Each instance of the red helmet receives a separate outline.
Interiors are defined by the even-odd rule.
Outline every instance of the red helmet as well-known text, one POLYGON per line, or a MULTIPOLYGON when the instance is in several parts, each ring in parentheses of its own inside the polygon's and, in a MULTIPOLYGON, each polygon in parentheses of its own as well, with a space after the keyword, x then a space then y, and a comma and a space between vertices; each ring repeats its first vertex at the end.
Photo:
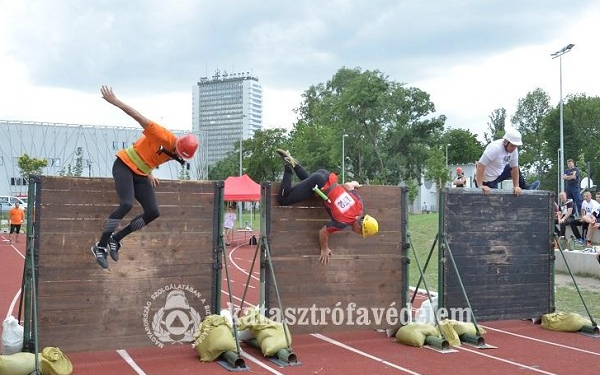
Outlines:
POLYGON ((462 173, 463 171, 461 167, 457 167, 456 170, 457 173, 462 173))
POLYGON ((191 134, 187 134, 178 138, 176 142, 176 150, 179 155, 186 159, 191 159, 196 151, 198 147, 198 140, 195 135, 191 134))

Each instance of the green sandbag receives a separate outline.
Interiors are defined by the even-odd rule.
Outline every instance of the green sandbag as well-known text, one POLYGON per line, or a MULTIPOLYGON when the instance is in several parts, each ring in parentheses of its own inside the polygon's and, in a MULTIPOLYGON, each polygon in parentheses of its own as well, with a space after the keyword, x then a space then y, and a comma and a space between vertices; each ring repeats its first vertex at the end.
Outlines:
POLYGON ((433 324, 423 323, 412 323, 401 327, 396 333, 395 337, 397 342, 407 345, 418 347, 422 347, 424 345, 426 337, 430 335, 438 336, 439 334, 437 329, 433 324))
POLYGON ((591 322, 580 315, 575 313, 570 313, 559 312, 555 313, 551 313, 542 315, 542 320, 541 324, 542 328, 549 330, 565 332, 576 332, 580 330, 585 325, 591 325, 591 322))
POLYGON ((30 373, 35 371, 35 355, 32 353, 20 352, 10 355, 0 355, 0 374, 5 375, 29 375, 30 373))
POLYGON ((202 322, 198 330, 194 335, 195 340, 194 343, 198 354, 202 362, 211 362, 217 359, 223 353, 227 351, 237 351, 237 346, 230 327, 225 317, 218 315, 209 315, 202 322))

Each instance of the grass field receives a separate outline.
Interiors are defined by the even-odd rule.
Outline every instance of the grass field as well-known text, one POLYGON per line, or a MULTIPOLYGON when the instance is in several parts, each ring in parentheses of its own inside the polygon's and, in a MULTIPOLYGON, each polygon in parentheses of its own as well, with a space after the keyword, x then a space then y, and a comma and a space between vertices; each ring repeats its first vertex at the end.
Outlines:
MULTIPOLYGON (((408 223, 410 239, 422 268, 438 233, 438 214, 425 214, 409 215, 408 223)), ((575 312, 587 317, 587 313, 570 277, 561 276, 557 278, 555 299, 557 312, 575 312)), ((576 276, 576 280, 588 308, 593 316, 600 320, 600 279, 576 276)), ((425 279, 430 290, 438 290, 437 244, 429 265, 425 272, 425 279)), ((419 279, 420 273, 411 248, 409 254, 411 261, 409 268, 409 281, 411 286, 416 286, 419 279)), ((419 288, 424 288, 423 283, 419 288)))

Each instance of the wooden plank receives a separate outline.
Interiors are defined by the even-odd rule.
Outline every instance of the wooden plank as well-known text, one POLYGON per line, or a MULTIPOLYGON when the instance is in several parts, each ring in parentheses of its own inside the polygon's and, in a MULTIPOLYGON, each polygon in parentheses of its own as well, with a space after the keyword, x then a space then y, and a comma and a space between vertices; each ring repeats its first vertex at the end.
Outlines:
MULTIPOLYGON (((386 309, 391 305, 400 310, 405 305, 407 284, 403 281, 407 271, 403 241, 406 230, 406 207, 402 206, 404 190, 394 187, 363 186, 360 191, 364 201, 367 213, 377 218, 380 229, 378 235, 366 239, 347 230, 332 234, 329 238, 329 246, 334 251, 329 265, 325 266, 319 262, 318 230, 330 219, 317 198, 295 205, 282 207, 277 204, 276 193, 271 195, 271 230, 269 234, 273 264, 284 309, 295 311, 310 307, 324 311, 342 308, 347 313, 354 308, 386 309)), ((330 332, 352 329, 372 329, 376 327, 385 327, 387 323, 371 321, 367 324, 353 324, 352 319, 347 319, 341 324, 335 324, 330 315, 319 325, 292 324, 292 333, 330 332)), ((269 307, 278 307, 272 279, 267 275, 267 299, 269 307)))
MULTIPOLYGON (((532 318, 552 311, 554 304, 552 286, 552 265, 551 228, 553 224, 552 195, 543 191, 529 192, 517 197, 508 192, 499 192, 486 196, 471 189, 450 189, 445 191, 443 212, 445 237, 458 269, 470 303, 479 320, 532 318)), ((444 303, 447 308, 466 307, 466 302, 451 262, 444 262, 444 303)))
MULTIPOLYGON (((211 312, 210 303, 213 297, 213 218, 214 182, 182 181, 162 181, 157 193, 162 215, 154 222, 125 238, 118 264, 109 259, 110 269, 104 270, 95 263, 89 248, 98 238, 107 216, 116 206, 113 179, 87 178, 42 177, 40 193, 40 221, 37 225, 39 256, 39 289, 38 294, 40 342, 42 346, 58 346, 65 351, 102 350, 155 345, 160 342, 156 335, 161 334, 172 342, 188 343, 187 337, 197 327, 198 319, 211 312), (183 322, 185 327, 196 325, 178 337, 170 337, 180 328, 164 331, 175 318, 183 322)), ((123 221, 122 226, 142 211, 137 204, 123 221)))

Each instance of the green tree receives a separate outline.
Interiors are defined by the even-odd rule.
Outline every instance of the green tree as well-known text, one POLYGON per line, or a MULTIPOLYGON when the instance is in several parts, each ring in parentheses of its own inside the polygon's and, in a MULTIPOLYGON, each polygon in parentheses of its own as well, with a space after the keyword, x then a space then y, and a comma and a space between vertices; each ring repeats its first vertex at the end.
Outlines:
POLYGON ((77 177, 81 177, 83 172, 83 151, 82 147, 78 147, 76 148, 75 157, 76 155, 75 161, 75 165, 73 169, 73 176, 77 177))
POLYGON ((526 176, 528 171, 533 172, 537 178, 548 172, 552 163, 552 159, 544 157, 544 151, 546 147, 544 138, 545 126, 544 119, 550 111, 550 97, 546 92, 539 88, 533 91, 528 93, 525 97, 518 100, 517 109, 511 120, 512 125, 521 132, 523 140, 523 144, 520 148, 519 153, 519 162, 522 171, 526 176))
MULTIPOLYGON (((252 138, 242 141, 242 159, 243 173, 247 173, 254 181, 272 181, 277 180, 282 171, 282 162, 275 152, 277 148, 288 148, 289 141, 284 129, 279 128, 275 129, 257 130, 252 138)), ((239 176, 239 144, 237 141, 233 152, 228 153, 226 157, 209 168, 209 179, 218 180, 223 180, 230 176, 239 176)))
POLYGON ((435 181, 437 185, 438 191, 445 186, 451 180, 451 176, 449 171, 446 167, 445 160, 445 150, 437 149, 432 149, 426 162, 426 168, 424 175, 425 179, 435 181))
POLYGON ((180 165, 178 173, 178 179, 181 180, 189 180, 192 178, 190 177, 189 164, 187 163, 182 164, 184 165, 180 165))
POLYGON ((479 159, 483 151, 484 147, 478 139, 476 135, 465 129, 448 129, 444 135, 443 140, 443 144, 449 144, 448 149, 448 160, 449 164, 471 164, 479 159))
POLYGON ((298 110, 299 120, 291 134, 292 151, 311 170, 320 167, 340 172, 342 161, 342 137, 347 134, 345 145, 346 167, 349 176, 363 183, 394 184, 419 176, 428 152, 443 129, 445 116, 433 117, 435 108, 427 93, 416 88, 408 88, 401 84, 390 80, 380 71, 342 68, 326 83, 312 86, 303 93, 303 102, 298 110))
POLYGON ((41 175, 43 169, 48 165, 48 161, 45 159, 30 158, 28 154, 23 154, 18 160, 17 164, 20 170, 21 177, 27 181, 31 175, 41 175))
MULTIPOLYGON (((590 162, 591 171, 586 171, 594 180, 600 180, 600 169, 600 129, 600 97, 589 97, 584 94, 568 95, 563 106, 563 123, 564 149, 565 160, 570 158, 576 161, 577 166, 583 170, 587 169, 587 162, 590 162)), ((545 189, 557 191, 558 177, 560 166, 557 161, 558 151, 560 147, 560 116, 559 105, 551 109, 547 116, 543 119, 544 125, 544 132, 542 137, 545 141, 544 158, 552 160, 552 164, 546 174, 540 178, 545 189)))
POLYGON ((506 121, 506 109, 502 108, 493 110, 489 117, 490 121, 488 124, 488 132, 484 132, 484 138, 486 145, 497 139, 500 139, 504 134, 504 129, 506 121))

